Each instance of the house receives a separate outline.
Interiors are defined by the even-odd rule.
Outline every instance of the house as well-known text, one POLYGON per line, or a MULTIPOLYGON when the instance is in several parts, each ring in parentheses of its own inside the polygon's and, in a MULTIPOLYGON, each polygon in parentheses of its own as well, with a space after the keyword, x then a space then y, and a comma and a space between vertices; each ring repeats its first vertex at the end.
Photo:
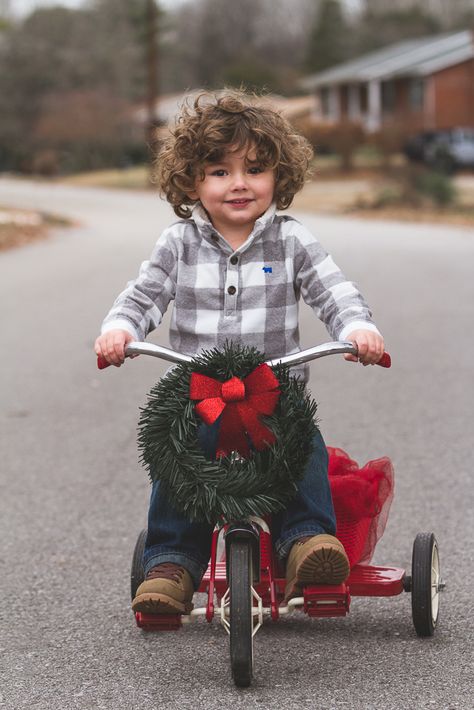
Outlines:
POLYGON ((388 125, 402 126, 406 133, 462 127, 474 127, 474 34, 470 31, 457 32, 404 41, 373 52, 305 78, 301 85, 319 99, 315 119, 321 121, 338 122, 345 120, 360 122, 370 133, 388 125))

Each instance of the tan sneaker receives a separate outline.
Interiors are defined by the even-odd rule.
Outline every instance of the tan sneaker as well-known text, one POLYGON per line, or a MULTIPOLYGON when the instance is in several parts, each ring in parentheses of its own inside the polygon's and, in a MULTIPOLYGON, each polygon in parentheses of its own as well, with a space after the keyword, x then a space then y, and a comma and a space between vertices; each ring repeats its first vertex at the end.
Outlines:
POLYGON ((295 543, 291 549, 287 560, 285 598, 286 600, 301 594, 303 585, 320 584, 339 585, 348 577, 350 570, 349 561, 342 544, 336 537, 328 534, 321 534, 316 536, 302 538, 295 543))
POLYGON ((189 614, 193 607, 192 600, 194 589, 190 575, 184 568, 174 563, 169 562, 160 564, 152 568, 147 574, 145 580, 138 588, 132 604, 133 611, 154 614, 189 614))

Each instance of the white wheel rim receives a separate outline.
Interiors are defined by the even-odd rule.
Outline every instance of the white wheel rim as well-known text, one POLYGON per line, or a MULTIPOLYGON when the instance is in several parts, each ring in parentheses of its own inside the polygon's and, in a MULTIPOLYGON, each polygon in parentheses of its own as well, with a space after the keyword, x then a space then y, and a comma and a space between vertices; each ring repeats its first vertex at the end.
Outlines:
POLYGON ((431 560, 431 615, 433 624, 436 624, 439 610, 439 601, 440 569, 439 554, 436 542, 433 546, 431 560))

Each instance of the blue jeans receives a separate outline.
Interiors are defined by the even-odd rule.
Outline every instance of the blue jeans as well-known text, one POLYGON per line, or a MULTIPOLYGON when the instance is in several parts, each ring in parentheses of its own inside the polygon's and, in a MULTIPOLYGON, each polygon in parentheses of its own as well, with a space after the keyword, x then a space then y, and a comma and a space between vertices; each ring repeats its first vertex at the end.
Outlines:
MULTIPOLYGON (((174 562, 184 567, 189 573, 197 590, 209 560, 213 525, 206 522, 191 522, 182 514, 173 508, 162 489, 159 481, 154 481, 152 489, 148 518, 148 532, 144 555, 145 573, 156 565, 165 562, 174 562)), ((311 536, 323 533, 335 534, 336 523, 327 472, 328 456, 322 436, 318 431, 313 440, 313 450, 307 465, 304 477, 299 483, 296 496, 290 501, 286 509, 273 515, 271 529, 276 551, 282 561, 286 558, 294 542, 300 537, 311 536)), ((200 444, 207 457, 212 458, 216 450, 218 427, 202 425, 198 433, 200 444)))

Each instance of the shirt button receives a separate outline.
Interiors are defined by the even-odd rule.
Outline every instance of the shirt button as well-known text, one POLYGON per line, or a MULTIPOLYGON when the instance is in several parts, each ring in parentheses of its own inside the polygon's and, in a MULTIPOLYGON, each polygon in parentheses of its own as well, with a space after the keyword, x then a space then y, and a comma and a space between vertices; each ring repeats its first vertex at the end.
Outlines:
POLYGON ((236 287, 234 286, 229 286, 227 292, 228 290, 228 294, 233 295, 236 293, 236 287))
POLYGON ((232 256, 230 259, 230 263, 233 265, 237 264, 238 262, 238 257, 236 256, 232 256))
POLYGON ((213 233, 211 236, 212 240, 215 242, 217 242, 219 238, 217 234, 213 233))

